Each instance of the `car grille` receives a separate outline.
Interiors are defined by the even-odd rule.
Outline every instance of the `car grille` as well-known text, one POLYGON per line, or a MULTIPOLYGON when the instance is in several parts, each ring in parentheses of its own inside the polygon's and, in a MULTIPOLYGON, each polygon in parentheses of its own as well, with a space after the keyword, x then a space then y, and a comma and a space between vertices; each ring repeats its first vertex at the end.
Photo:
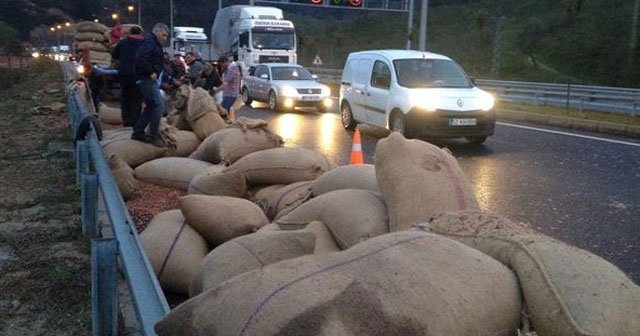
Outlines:
POLYGON ((297 89, 298 93, 301 94, 321 94, 321 89, 297 89))
POLYGON ((259 56, 259 63, 288 63, 289 61, 289 57, 287 56, 267 55, 263 55, 259 56))

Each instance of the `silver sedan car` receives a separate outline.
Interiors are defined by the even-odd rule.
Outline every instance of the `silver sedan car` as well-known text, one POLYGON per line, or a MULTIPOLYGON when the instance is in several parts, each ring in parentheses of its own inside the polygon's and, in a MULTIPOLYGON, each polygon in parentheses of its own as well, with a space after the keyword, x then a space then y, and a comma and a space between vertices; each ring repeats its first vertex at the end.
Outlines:
POLYGON ((299 65, 278 63, 258 64, 244 79, 242 87, 242 99, 246 106, 250 106, 253 100, 268 102, 269 108, 274 111, 290 110, 299 106, 315 107, 320 112, 325 112, 331 105, 330 90, 327 86, 317 82, 316 76, 311 74, 309 70, 299 65))

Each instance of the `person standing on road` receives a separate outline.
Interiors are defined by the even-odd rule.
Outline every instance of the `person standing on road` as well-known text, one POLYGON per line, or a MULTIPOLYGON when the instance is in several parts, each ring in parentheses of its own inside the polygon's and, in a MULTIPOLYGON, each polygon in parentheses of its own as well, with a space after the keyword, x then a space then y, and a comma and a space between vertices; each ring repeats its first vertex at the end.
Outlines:
POLYGON ((113 58, 118 61, 118 74, 121 90, 121 115, 124 127, 133 127, 140 117, 142 101, 139 90, 136 84, 135 73, 135 56, 138 49, 142 43, 144 37, 140 28, 134 25, 130 30, 130 34, 116 45, 112 53, 113 58))
POLYGON ((223 72, 222 80, 223 84, 219 87, 223 90, 223 99, 221 104, 223 108, 230 112, 231 112, 231 109, 238 97, 240 88, 240 70, 238 66, 234 63, 230 63, 229 59, 225 56, 221 56, 218 61, 220 65, 223 72))
POLYGON ((132 139, 147 142, 159 147, 164 147, 160 134, 159 129, 160 120, 164 110, 164 101, 161 95, 158 80, 159 75, 164 69, 164 59, 162 46, 166 41, 169 35, 169 29, 165 24, 157 23, 153 28, 151 33, 146 36, 135 56, 135 64, 136 80, 146 106, 144 111, 138 121, 133 128, 132 139), (148 125, 149 133, 144 133, 148 125))

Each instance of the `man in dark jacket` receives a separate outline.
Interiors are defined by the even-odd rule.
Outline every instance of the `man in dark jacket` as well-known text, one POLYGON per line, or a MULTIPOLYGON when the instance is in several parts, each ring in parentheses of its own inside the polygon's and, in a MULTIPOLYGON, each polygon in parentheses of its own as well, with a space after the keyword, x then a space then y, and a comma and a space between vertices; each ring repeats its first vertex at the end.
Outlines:
POLYGON ((130 34, 116 45, 112 53, 113 58, 118 61, 118 73, 121 90, 121 114, 124 127, 134 126, 140 117, 142 101, 139 90, 136 84, 135 75, 135 56, 136 52, 142 43, 143 37, 141 29, 134 25, 130 30, 130 34))
POLYGON ((203 68, 203 63, 198 54, 194 52, 187 52, 185 56, 185 60, 189 68, 188 72, 186 75, 190 82, 192 86, 195 86, 197 82, 201 75, 203 68))
POLYGON ((138 121, 133 128, 132 139, 147 142, 159 147, 164 147, 160 134, 159 129, 160 120, 164 110, 164 101, 160 93, 158 78, 164 69, 164 58, 162 45, 165 43, 169 35, 169 28, 165 25, 161 23, 157 23, 152 29, 152 33, 147 35, 144 39, 135 56, 135 66, 136 80, 146 106, 144 111, 138 121), (149 125, 149 134, 144 132, 149 125))

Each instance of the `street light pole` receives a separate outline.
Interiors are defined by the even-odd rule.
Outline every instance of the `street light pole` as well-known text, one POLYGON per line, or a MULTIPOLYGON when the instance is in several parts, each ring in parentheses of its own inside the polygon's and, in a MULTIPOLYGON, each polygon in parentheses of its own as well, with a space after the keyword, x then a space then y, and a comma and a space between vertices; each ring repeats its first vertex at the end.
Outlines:
POLYGON ((141 26, 142 26, 141 21, 141 6, 142 0, 138 0, 138 25, 141 26))
POLYGON ((411 49, 411 35, 413 20, 413 18, 414 0, 408 0, 409 2, 409 8, 407 26, 407 37, 406 48, 407 50, 411 49))
POLYGON ((421 16, 420 21, 419 47, 420 52, 421 51, 425 51, 427 29, 427 18, 428 4, 428 0, 422 0, 421 16))
MULTIPOLYGON (((171 38, 171 42, 172 44, 173 30, 174 30, 173 25, 173 19, 174 13, 173 0, 170 0, 170 31, 169 33, 171 38)), ((173 45, 170 47, 173 48, 173 45)))

